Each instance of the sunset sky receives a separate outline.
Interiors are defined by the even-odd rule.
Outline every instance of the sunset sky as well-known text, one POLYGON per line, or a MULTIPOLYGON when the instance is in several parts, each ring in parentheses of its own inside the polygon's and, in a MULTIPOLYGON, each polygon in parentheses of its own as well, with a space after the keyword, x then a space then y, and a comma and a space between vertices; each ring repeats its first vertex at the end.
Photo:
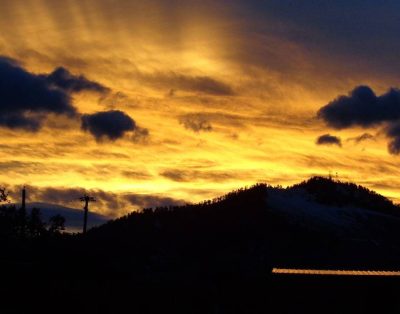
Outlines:
POLYGON ((0 0, 0 180, 15 196, 21 185, 27 185, 30 201, 40 201, 77 207, 82 205, 76 200, 85 190, 98 199, 92 210, 114 217, 145 207, 196 202, 221 195, 234 189, 260 182, 286 186, 316 175, 338 174, 339 179, 356 182, 400 202, 400 92, 397 88, 400 76, 400 2, 396 0, 377 1, 367 0, 337 1, 177 0, 0 0))

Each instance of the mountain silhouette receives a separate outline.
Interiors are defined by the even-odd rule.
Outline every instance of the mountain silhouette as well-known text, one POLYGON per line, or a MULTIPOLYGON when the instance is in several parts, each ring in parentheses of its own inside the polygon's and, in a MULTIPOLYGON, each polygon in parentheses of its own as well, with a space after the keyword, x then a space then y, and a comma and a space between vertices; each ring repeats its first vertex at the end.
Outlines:
POLYGON ((299 184, 286 188, 260 184, 234 191, 216 199, 183 206, 148 208, 105 223, 91 229, 85 234, 61 236, 57 238, 39 239, 30 244, 14 242, 9 251, 5 245, 2 253, 7 261, 6 292, 18 295, 19 287, 15 283, 23 279, 25 290, 34 291, 32 298, 39 298, 48 294, 56 304, 63 303, 65 296, 73 296, 69 306, 65 305, 62 309, 69 313, 77 308, 90 313, 124 313, 127 307, 139 313, 157 313, 161 311, 180 313, 264 313, 272 310, 276 313, 363 313, 376 312, 395 313, 400 308, 395 296, 399 288, 399 280, 390 278, 366 279, 323 277, 316 278, 277 276, 270 274, 273 267, 296 268, 382 270, 397 270, 400 264, 400 241, 397 235, 400 228, 400 207, 382 196, 361 186, 321 177, 314 177, 299 184))
MULTIPOLYGON (((214 250, 217 255, 220 249, 244 250, 254 250, 254 254, 271 265, 322 267, 354 267, 363 269, 370 267, 398 267, 400 263, 400 240, 396 235, 400 227, 400 207, 388 199, 370 190, 356 184, 340 182, 328 178, 314 177, 306 181, 288 188, 274 187, 264 184, 259 184, 249 188, 237 190, 219 198, 198 204, 175 207, 161 207, 153 209, 145 209, 140 213, 133 213, 93 229, 87 237, 87 241, 93 241, 93 247, 100 238, 103 244, 116 242, 134 246, 147 244, 151 247, 156 247, 163 252, 171 252, 176 245, 192 244, 185 248, 189 254, 198 254, 204 248, 204 254, 208 255, 206 251, 214 250)), ((162 254, 158 259, 163 260, 162 254)))

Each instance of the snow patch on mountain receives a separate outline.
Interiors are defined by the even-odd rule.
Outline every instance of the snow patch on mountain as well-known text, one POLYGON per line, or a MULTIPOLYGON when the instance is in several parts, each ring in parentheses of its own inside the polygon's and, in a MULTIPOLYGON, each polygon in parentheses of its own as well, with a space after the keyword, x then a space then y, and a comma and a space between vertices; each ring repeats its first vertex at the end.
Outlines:
POLYGON ((382 239, 387 232, 399 225, 400 219, 391 215, 381 213, 367 209, 350 206, 335 206, 322 204, 317 202, 314 197, 302 189, 285 189, 269 188, 267 198, 268 208, 276 214, 284 217, 291 223, 314 231, 332 233, 339 237, 353 238, 357 238, 361 240, 370 241, 377 243, 382 239))

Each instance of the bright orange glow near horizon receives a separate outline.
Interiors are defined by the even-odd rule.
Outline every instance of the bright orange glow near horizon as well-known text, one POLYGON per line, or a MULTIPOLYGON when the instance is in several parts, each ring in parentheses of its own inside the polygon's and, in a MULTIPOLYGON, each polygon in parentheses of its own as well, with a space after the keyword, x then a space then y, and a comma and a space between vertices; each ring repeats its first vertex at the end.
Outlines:
MULTIPOLYGON (((81 75, 108 88, 108 93, 82 91, 71 94, 73 105, 80 114, 92 114, 99 111, 121 110, 134 119, 137 130, 116 140, 96 140, 90 133, 82 131, 80 118, 49 114, 38 132, 3 127, 0 145, 1 167, 0 181, 13 189, 25 184, 37 190, 54 189, 45 193, 35 192, 30 201, 45 201, 71 205, 68 192, 54 199, 48 195, 57 191, 71 189, 88 189, 95 193, 106 192, 117 199, 96 203, 96 211, 115 217, 142 207, 178 202, 196 202, 223 194, 237 188, 259 182, 286 185, 294 184, 311 176, 338 173, 339 179, 348 180, 361 184, 395 200, 400 201, 399 156, 390 154, 387 149, 387 137, 378 126, 332 130, 316 117, 317 111, 339 95, 346 94, 358 85, 369 85, 379 94, 398 83, 398 73, 392 73, 365 56, 336 53, 329 46, 319 49, 285 33, 295 28, 287 17, 271 16, 260 17, 251 10, 242 10, 235 0, 230 6, 223 1, 89 1, 16 0, 0 2, 0 55, 16 60, 24 70, 33 74, 48 74, 58 67, 63 67, 75 75, 81 75), (340 137, 343 145, 316 145, 316 138, 327 133, 340 137), (367 132, 374 138, 358 142, 353 139, 367 132), (133 194, 129 202, 121 196, 133 194)), ((319 36, 310 30, 309 36, 319 36)))

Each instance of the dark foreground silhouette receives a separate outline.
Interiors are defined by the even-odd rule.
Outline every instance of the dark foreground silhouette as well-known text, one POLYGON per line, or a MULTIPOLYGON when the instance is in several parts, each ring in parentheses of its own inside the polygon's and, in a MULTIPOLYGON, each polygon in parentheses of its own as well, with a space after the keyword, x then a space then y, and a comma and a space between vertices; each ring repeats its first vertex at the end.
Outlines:
POLYGON ((359 186, 317 177, 287 189, 275 188, 262 184, 233 192, 223 197, 195 205, 146 209, 139 213, 134 213, 90 230, 85 235, 43 236, 23 238, 14 235, 2 237, 1 265, 2 277, 0 288, 0 313, 25 313, 35 310, 63 313, 306 313, 400 313, 400 302, 397 296, 400 289, 400 280, 394 277, 356 277, 271 275, 271 267, 334 269, 359 269, 398 270, 400 263, 400 212, 399 207, 380 195, 359 186))

